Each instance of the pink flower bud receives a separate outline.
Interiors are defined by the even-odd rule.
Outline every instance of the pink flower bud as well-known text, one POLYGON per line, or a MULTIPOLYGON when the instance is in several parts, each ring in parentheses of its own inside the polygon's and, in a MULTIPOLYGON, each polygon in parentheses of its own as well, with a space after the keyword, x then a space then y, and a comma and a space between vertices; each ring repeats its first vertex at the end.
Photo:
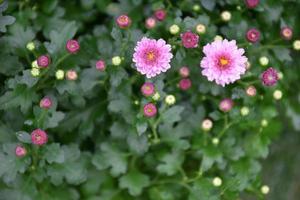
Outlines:
POLYGON ((131 18, 130 20, 129 16, 125 15, 119 15, 121 16, 117 17, 116 21, 117 25, 121 28, 128 28, 131 24, 131 18))
POLYGON ((157 20, 162 21, 166 18, 166 11, 163 9, 158 9, 160 10, 156 10, 154 14, 157 19, 157 20))
POLYGON ((256 95, 256 88, 253 86, 249 86, 248 88, 247 86, 246 93, 247 95, 252 97, 256 95))
POLYGON ((49 109, 52 105, 52 100, 48 97, 43 97, 45 98, 41 99, 40 103, 40 107, 42 108, 49 109))
POLYGON ((224 112, 229 112, 232 108, 234 104, 232 100, 230 98, 226 98, 222 100, 219 105, 219 109, 224 112))
POLYGON ((254 8, 259 4, 260 0, 245 0, 246 6, 249 8, 254 8))
POLYGON ((246 38, 249 42, 253 43, 257 42, 260 38, 260 33, 257 29, 253 28, 252 28, 248 30, 246 34, 246 38))
POLYGON ((262 74, 261 78, 264 85, 268 86, 272 86, 276 84, 279 78, 278 76, 278 72, 273 68, 272 67, 268 68, 266 71, 265 70, 262 74))
POLYGON ((191 87, 192 83, 190 79, 186 78, 185 79, 181 79, 179 83, 179 88, 182 90, 187 90, 191 87))
POLYGON ((287 40, 291 40, 293 35, 293 30, 292 29, 288 27, 285 27, 281 29, 281 35, 283 39, 287 40))
POLYGON ((186 66, 184 66, 180 68, 179 73, 182 78, 187 78, 189 76, 190 72, 189 68, 186 66))
POLYGON ((149 103, 145 105, 143 109, 144 111, 144 115, 147 117, 152 117, 156 115, 157 111, 157 110, 156 106, 152 103, 149 103))
POLYGON ((106 67, 105 63, 106 62, 102 60, 98 60, 96 63, 96 69, 100 71, 104 71, 106 67))
POLYGON ((15 150, 15 155, 18 157, 22 157, 26 155, 27 151, 25 148, 25 147, 18 145, 15 150))
POLYGON ((45 68, 49 66, 51 62, 50 57, 49 57, 46 55, 42 55, 38 57, 37 62, 38 66, 42 68, 45 68))
POLYGON ((148 17, 150 18, 147 18, 145 24, 146 24, 146 28, 151 29, 155 27, 156 25, 156 19, 152 17, 148 17))
POLYGON ((33 144, 41 146, 42 145, 46 143, 47 143, 48 139, 47 133, 44 131, 40 129, 38 129, 34 130, 31 134, 31 139, 33 144))
POLYGON ((147 82, 146 83, 145 82, 141 88, 141 91, 144 96, 149 97, 147 96, 152 96, 155 92, 155 88, 153 83, 147 82))
POLYGON ((66 44, 66 48, 69 53, 73 54, 77 53, 80 49, 80 46, 77 40, 68 40, 66 44))
POLYGON ((186 48, 194 48, 198 47, 199 37, 198 35, 193 33, 194 32, 188 31, 186 32, 182 34, 181 33, 181 38, 183 46, 186 48))
POLYGON ((68 70, 66 74, 66 78, 69 80, 77 80, 78 76, 76 71, 74 70, 68 70))

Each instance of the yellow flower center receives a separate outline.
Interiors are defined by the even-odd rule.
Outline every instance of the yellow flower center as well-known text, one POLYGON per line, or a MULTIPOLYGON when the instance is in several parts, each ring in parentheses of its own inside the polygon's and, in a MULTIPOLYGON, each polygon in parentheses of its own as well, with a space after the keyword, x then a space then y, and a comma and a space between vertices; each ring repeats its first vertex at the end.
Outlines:
POLYGON ((220 58, 219 62, 222 67, 228 64, 229 63, 228 59, 221 57, 223 58, 220 58))
POLYGON ((147 54, 147 58, 149 61, 153 61, 155 58, 155 54, 151 51, 150 50, 147 54))

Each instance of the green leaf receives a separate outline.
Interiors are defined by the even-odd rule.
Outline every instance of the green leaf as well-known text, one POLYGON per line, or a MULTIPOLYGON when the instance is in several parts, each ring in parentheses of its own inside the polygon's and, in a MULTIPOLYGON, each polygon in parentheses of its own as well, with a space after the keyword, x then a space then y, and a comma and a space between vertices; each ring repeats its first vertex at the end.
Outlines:
POLYGON ((57 163, 63 163, 65 159, 64 158, 64 153, 63 149, 61 149, 60 145, 57 143, 53 143, 51 144, 46 146, 45 151, 46 151, 44 155, 44 157, 50 164, 54 162, 57 163))
POLYGON ((180 114, 183 112, 184 108, 183 106, 173 106, 163 113, 162 114, 162 120, 165 122, 163 123, 167 123, 171 124, 180 120, 181 118, 180 114))
POLYGON ((173 175, 179 170, 181 165, 184 160, 184 156, 181 152, 177 151, 173 151, 172 153, 168 153, 164 155, 160 158, 160 160, 162 163, 158 165, 156 169, 157 169, 159 173, 165 174, 169 176, 173 175))
POLYGON ((120 188, 127 189, 132 196, 136 196, 141 194, 144 187, 147 187, 150 183, 149 177, 146 175, 134 170, 135 171, 130 171, 129 173, 125 175, 120 178, 119 183, 120 188))
POLYGON ((28 133, 24 131, 20 131, 16 132, 16 135, 19 141, 21 142, 30 144, 31 142, 31 135, 28 133))
POLYGON ((211 11, 213 11, 214 7, 215 9, 216 4, 216 0, 200 0, 203 7, 208 10, 211 11))
POLYGON ((15 17, 9 16, 3 16, 2 12, 6 10, 8 7, 8 1, 7 1, 2 2, 4 3, 0 2, 0 32, 6 32, 6 26, 13 24, 15 21, 15 17))

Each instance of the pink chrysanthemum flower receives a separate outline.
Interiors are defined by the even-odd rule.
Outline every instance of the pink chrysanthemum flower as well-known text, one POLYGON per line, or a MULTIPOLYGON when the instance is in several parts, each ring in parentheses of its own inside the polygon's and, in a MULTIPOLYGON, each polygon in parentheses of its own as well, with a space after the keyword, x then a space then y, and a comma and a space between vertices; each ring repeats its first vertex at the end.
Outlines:
POLYGON ((256 28, 252 28, 248 30, 246 34, 246 38, 249 42, 253 43, 257 42, 260 38, 260 33, 256 28))
POLYGON ((43 97, 45 98, 41 99, 40 103, 40 107, 42 108, 49 109, 52 105, 52 100, 48 97, 43 97))
POLYGON ((184 66, 180 68, 179 73, 182 78, 187 78, 189 76, 190 72, 189 68, 186 66, 184 66))
POLYGON ((249 8, 254 8, 259 4, 260 0, 245 0, 246 6, 249 8))
POLYGON ((281 35, 283 39, 288 40, 292 39, 293 34, 293 30, 291 28, 287 27, 283 27, 281 30, 281 35))
POLYGON ((168 44, 166 44, 165 40, 161 39, 157 40, 144 37, 141 39, 142 40, 137 42, 137 46, 135 47, 135 51, 133 55, 133 62, 135 62, 137 69, 140 73, 144 75, 145 74, 147 78, 149 78, 154 77, 162 72, 165 72, 171 67, 170 62, 173 56, 171 52, 171 46, 168 44))
POLYGON ((141 91, 143 95, 147 97, 153 95, 155 92, 155 88, 153 83, 147 82, 146 83, 145 82, 141 88, 141 91))
POLYGON ((194 48, 198 47, 199 37, 198 35, 190 31, 188 31, 186 32, 181 34, 181 38, 183 46, 186 48, 194 48))
POLYGON ((117 25, 121 28, 126 28, 130 26, 131 24, 131 20, 129 16, 127 15, 119 15, 121 16, 117 17, 116 21, 117 25))
POLYGON ((160 21, 163 21, 165 18, 167 13, 166 12, 164 9, 158 9, 160 10, 156 10, 154 14, 156 18, 160 21))
POLYGON ((246 94, 251 97, 255 96, 257 91, 256 92, 256 88, 254 86, 250 86, 246 88, 246 94))
POLYGON ((104 71, 106 67, 105 62, 104 60, 98 60, 96 63, 96 69, 100 71, 104 71))
POLYGON ((77 80, 78 76, 77 72, 74 70, 68 70, 66 73, 66 78, 69 80, 73 80, 71 81, 77 80))
POLYGON ((50 57, 46 55, 42 55, 38 57, 37 62, 38 66, 42 68, 45 68, 49 66, 51 62, 50 57))
POLYGON ((148 117, 152 117, 156 115, 157 111, 157 110, 156 106, 152 103, 149 103, 145 105, 143 109, 144 113, 145 116, 148 117))
POLYGON ((234 103, 230 98, 226 98, 222 100, 219 105, 219 109, 224 112, 229 112, 232 108, 234 104, 234 103))
POLYGON ((17 157, 21 157, 25 156, 27 152, 25 148, 25 147, 18 145, 15 150, 15 153, 17 157))
POLYGON ((211 43, 204 46, 203 51, 205 55, 201 62, 201 66, 203 69, 202 74, 207 77, 209 81, 214 81, 218 84, 224 86, 228 84, 232 83, 241 78, 239 77, 246 72, 246 67, 247 57, 243 56, 244 52, 245 52, 243 48, 238 48, 235 40, 229 41, 225 39, 221 41, 215 41, 211 43))
POLYGON ((264 85, 268 86, 272 86, 276 84, 279 78, 278 76, 278 72, 273 68, 272 67, 268 68, 266 71, 265 70, 262 74, 261 78, 264 85))
POLYGON ((66 44, 66 48, 69 53, 74 54, 76 53, 80 50, 80 46, 78 41, 76 40, 68 40, 66 44))
POLYGON ((148 17, 150 18, 147 18, 145 22, 146 28, 151 29, 155 27, 156 25, 156 19, 152 17, 148 17))
POLYGON ((181 79, 179 83, 179 88, 182 90, 187 90, 191 87, 192 83, 190 79, 188 78, 184 78, 186 79, 181 79))
POLYGON ((40 129, 35 129, 31 134, 31 139, 33 144, 41 146, 42 145, 46 143, 47 143, 48 139, 47 133, 44 131, 40 129))

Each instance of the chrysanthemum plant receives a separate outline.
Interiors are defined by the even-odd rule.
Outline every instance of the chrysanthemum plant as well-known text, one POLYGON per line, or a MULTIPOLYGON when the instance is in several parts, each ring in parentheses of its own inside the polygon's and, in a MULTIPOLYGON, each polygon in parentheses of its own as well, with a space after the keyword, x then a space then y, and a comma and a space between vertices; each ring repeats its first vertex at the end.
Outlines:
POLYGON ((261 179, 261 159, 268 157, 269 146, 285 124, 299 129, 299 72, 297 68, 299 61, 299 14, 300 4, 296 1, 254 0, 241 1, 235 0, 189 0, 185 1, 129 0, 115 1, 103 0, 60 1, 56 0, 34 1, 0 0, 0 65, 1 87, 0 107, 1 111, 0 132, 0 198, 5 200, 26 199, 74 199, 129 200, 133 199, 168 200, 234 200, 241 199, 245 193, 257 199, 264 199, 270 189, 268 179, 261 179))

